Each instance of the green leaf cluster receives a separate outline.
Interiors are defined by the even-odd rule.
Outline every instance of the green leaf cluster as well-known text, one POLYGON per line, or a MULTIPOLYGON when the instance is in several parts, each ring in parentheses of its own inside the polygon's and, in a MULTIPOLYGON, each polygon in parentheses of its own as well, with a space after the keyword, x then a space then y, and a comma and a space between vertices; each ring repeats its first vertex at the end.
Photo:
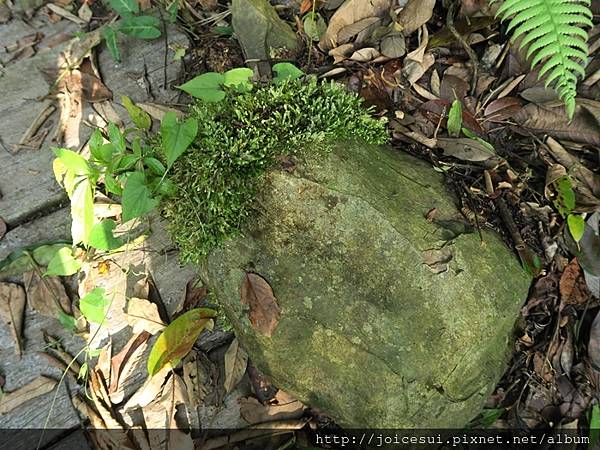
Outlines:
POLYGON ((541 65, 539 77, 546 75, 546 86, 551 84, 565 104, 567 116, 572 119, 576 104, 575 100, 578 77, 584 77, 589 50, 587 43, 588 33, 581 27, 593 27, 592 20, 593 15, 590 6, 591 0, 504 0, 497 13, 503 20, 510 19, 508 31, 513 30, 514 39, 522 38, 520 48, 527 47, 526 57, 531 59, 532 70, 541 65))
POLYGON ((152 143, 158 139, 148 134, 152 124, 150 116, 124 95, 122 101, 136 127, 122 130, 114 123, 109 123, 105 134, 99 129, 95 130, 89 141, 90 157, 86 159, 80 154, 64 148, 53 148, 56 158, 53 165, 56 178, 64 187, 71 200, 73 245, 83 244, 104 251, 114 250, 124 244, 123 240, 114 236, 116 221, 104 220, 97 223, 94 214, 94 198, 96 190, 101 186, 107 196, 121 197, 123 223, 143 216, 155 208, 162 197, 174 192, 174 186, 166 176, 172 165, 194 140, 198 129, 196 119, 192 117, 180 123, 173 113, 166 114, 161 124, 161 136, 165 146, 157 146, 152 143))
POLYGON ((264 180, 266 171, 276 166, 282 157, 293 156, 302 157, 304 148, 318 148, 325 151, 333 140, 356 139, 372 143, 384 143, 387 139, 385 124, 371 117, 368 110, 363 108, 361 99, 337 83, 319 82, 313 78, 303 83, 290 76, 278 80, 276 84, 254 88, 251 92, 233 92, 217 102, 198 101, 191 107, 190 116, 198 122, 197 137, 186 152, 178 159, 168 177, 177 188, 177 193, 163 202, 163 213, 168 219, 173 237, 180 249, 182 261, 199 262, 212 248, 238 232, 242 223, 251 214, 253 201, 264 180))
MULTIPOLYGON (((131 37, 142 39, 154 39, 161 36, 161 32, 159 28, 160 22, 158 18, 146 15, 139 15, 139 5, 137 0, 108 0, 109 6, 123 18, 117 26, 106 26, 102 31, 102 35, 111 54, 116 62, 120 62, 120 53, 117 41, 117 32, 120 32, 131 37)), ((177 10, 177 3, 174 1, 175 9, 175 15, 177 10)))

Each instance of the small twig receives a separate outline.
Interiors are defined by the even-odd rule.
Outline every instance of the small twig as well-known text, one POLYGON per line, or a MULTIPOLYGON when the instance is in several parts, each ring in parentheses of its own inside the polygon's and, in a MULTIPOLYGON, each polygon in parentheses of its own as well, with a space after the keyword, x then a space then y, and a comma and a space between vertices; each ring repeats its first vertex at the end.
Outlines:
POLYGON ((471 95, 475 95, 478 77, 478 58, 475 52, 458 31, 454 25, 454 16, 456 12, 457 1, 453 0, 448 8, 446 20, 447 28, 464 49, 468 55, 473 67, 471 91, 471 95))

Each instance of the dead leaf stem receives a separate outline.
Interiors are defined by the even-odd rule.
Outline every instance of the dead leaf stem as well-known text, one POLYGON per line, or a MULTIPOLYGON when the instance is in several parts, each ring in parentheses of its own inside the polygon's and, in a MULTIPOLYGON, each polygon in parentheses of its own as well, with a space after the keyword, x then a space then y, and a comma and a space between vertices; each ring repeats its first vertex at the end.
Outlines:
POLYGON ((468 55, 473 67, 471 87, 471 95, 475 95, 478 76, 478 65, 479 63, 477 55, 461 34, 457 30, 454 24, 454 18, 458 4, 456 0, 453 0, 450 4, 448 8, 446 20, 447 26, 448 29, 455 38, 461 45, 468 55))

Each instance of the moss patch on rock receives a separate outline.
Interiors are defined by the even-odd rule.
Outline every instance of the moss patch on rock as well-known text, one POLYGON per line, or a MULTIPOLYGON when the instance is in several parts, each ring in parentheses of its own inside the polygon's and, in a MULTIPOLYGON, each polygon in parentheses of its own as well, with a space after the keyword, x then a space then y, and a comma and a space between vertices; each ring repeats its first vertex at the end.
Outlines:
POLYGON ((199 263, 208 252, 228 238, 237 234, 244 219, 248 217, 259 189, 263 185, 265 173, 287 158, 305 157, 309 148, 311 153, 327 151, 333 142, 353 138, 373 145, 387 141, 387 132, 383 122, 372 117, 362 105, 362 100, 337 83, 320 83, 313 79, 307 83, 291 81, 256 89, 252 92, 228 96, 223 101, 216 103, 199 102, 192 106, 190 114, 198 119, 199 129, 196 141, 176 163, 169 176, 177 187, 177 193, 165 202, 163 212, 169 221, 172 235, 181 251, 181 257, 184 262, 199 263))

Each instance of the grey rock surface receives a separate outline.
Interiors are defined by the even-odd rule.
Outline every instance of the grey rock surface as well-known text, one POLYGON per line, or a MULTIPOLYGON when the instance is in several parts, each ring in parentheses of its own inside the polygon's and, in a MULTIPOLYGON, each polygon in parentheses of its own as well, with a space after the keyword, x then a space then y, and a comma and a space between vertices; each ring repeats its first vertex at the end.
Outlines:
POLYGON ((476 232, 455 234, 462 226, 454 203, 444 186, 442 177, 423 162, 391 148, 345 143, 336 146, 328 156, 315 158, 300 164, 292 174, 275 170, 268 175, 268 184, 259 200, 260 210, 246 225, 243 236, 229 241, 209 256, 208 269, 209 279, 253 362, 281 388, 336 419, 341 426, 371 428, 460 428, 477 414, 505 368, 513 326, 531 282, 512 253, 494 232, 483 231, 483 243, 476 232), (281 309, 281 318, 271 337, 263 335, 249 321, 249 306, 240 302, 240 287, 247 271, 259 274, 270 284, 281 309))

